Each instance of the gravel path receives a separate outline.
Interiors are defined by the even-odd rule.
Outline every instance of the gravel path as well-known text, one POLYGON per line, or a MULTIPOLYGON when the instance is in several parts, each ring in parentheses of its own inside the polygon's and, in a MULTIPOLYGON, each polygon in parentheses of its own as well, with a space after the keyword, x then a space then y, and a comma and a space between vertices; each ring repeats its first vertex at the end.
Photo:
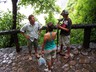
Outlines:
MULTIPOLYGON (((66 59, 64 59, 64 57, 59 55, 56 57, 58 57, 55 61, 53 70, 51 71, 54 72, 96 72, 96 48, 94 49, 90 49, 86 50, 82 49, 80 45, 73 45, 70 47, 72 47, 71 49, 70 58, 66 59)), ((16 53, 14 46, 13 48, 4 48, 0 49, 0 72, 44 72, 44 70, 45 66, 39 66, 37 62, 37 60, 33 55, 33 59, 31 62, 28 58, 28 51, 27 47, 22 47, 22 51, 20 53, 16 53)))

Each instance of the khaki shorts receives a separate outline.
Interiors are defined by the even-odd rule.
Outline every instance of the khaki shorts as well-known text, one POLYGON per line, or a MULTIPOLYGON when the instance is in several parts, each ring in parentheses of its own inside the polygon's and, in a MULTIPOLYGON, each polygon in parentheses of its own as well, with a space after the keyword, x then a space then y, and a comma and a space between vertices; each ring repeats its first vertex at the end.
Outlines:
POLYGON ((54 60, 56 57, 56 50, 52 50, 54 51, 47 52, 45 53, 44 58, 48 61, 50 61, 52 57, 54 60))
POLYGON ((60 35, 60 37, 59 41, 60 45, 63 44, 65 46, 69 47, 70 45, 70 36, 68 36, 60 35))
POLYGON ((28 38, 28 43, 27 44, 30 51, 32 48, 33 45, 36 49, 38 46, 38 40, 36 39, 35 38, 33 42, 29 39, 28 38))

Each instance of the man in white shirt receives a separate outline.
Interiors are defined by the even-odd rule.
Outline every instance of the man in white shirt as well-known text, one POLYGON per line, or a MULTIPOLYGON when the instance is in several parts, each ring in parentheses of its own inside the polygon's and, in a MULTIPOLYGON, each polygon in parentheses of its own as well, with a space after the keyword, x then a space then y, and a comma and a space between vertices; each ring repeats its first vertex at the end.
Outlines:
POLYGON ((29 55, 29 59, 32 60, 32 54, 31 53, 32 45, 34 45, 35 55, 39 54, 38 53, 37 51, 38 43, 38 37, 41 31, 41 27, 39 23, 35 21, 34 15, 29 15, 28 19, 29 21, 29 23, 25 24, 20 30, 23 35, 25 36, 28 41, 28 45, 29 55))

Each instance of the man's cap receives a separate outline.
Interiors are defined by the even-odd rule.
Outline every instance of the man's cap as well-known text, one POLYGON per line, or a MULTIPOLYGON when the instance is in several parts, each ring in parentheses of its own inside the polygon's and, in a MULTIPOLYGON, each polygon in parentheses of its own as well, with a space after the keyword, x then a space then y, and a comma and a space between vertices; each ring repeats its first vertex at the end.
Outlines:
POLYGON ((66 10, 63 10, 61 14, 61 15, 66 14, 68 15, 70 13, 66 10))

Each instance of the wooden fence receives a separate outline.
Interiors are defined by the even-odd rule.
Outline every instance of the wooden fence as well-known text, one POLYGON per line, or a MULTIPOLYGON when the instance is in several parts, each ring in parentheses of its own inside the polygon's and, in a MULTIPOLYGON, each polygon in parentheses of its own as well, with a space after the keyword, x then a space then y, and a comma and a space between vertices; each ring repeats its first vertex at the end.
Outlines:
MULTIPOLYGON (((72 25, 72 29, 84 29, 84 40, 83 40, 83 44, 82 47, 84 47, 84 48, 89 48, 89 43, 90 43, 90 33, 91 33, 91 30, 92 28, 96 28, 96 24, 74 24, 74 25, 72 25)), ((20 33, 20 30, 13 29, 14 30, 0 31, 0 35, 7 35, 9 34, 12 35, 12 34, 17 34, 17 33, 20 33)), ((17 45, 16 47, 17 47, 16 49, 16 52, 19 47, 18 47, 19 45, 17 45, 18 43, 16 44, 17 45)), ((43 27, 42 30, 45 30, 46 29, 46 27, 43 27)), ((56 28, 55 28, 56 29, 56 28)), ((16 42, 15 42, 16 43, 16 42)))

